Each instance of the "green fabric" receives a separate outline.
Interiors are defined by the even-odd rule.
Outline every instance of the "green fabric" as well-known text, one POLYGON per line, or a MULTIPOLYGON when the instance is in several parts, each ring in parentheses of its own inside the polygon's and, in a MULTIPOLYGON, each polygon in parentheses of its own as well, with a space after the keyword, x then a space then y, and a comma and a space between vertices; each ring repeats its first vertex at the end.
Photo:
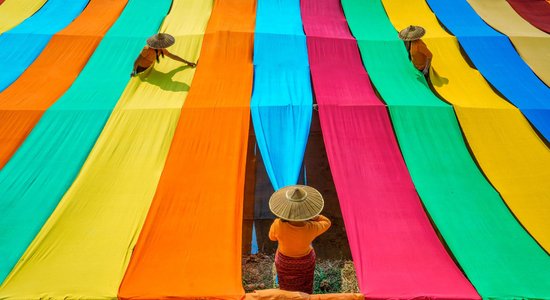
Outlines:
POLYGON ((439 99, 431 92, 424 78, 410 63, 403 42, 398 39, 396 31, 389 21, 380 0, 343 0, 342 4, 350 27, 358 41, 364 63, 376 88, 388 105, 394 128, 406 162, 416 187, 428 212, 463 270, 483 298, 529 298, 550 299, 550 258, 516 221, 498 194, 486 180, 471 157, 465 144, 452 107, 439 99))

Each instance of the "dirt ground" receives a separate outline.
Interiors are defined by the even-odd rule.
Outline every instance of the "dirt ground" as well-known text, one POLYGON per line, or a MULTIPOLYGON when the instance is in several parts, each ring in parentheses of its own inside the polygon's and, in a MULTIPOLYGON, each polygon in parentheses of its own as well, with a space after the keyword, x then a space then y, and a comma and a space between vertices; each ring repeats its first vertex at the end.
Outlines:
MULTIPOLYGON (((339 293, 353 293, 359 292, 354 269, 351 261, 324 259, 318 259, 317 261, 314 278, 314 294, 339 293)), ((246 292, 251 292, 255 290, 274 288, 278 287, 276 283, 276 272, 274 266, 274 255, 258 254, 243 256, 243 285, 246 292)))

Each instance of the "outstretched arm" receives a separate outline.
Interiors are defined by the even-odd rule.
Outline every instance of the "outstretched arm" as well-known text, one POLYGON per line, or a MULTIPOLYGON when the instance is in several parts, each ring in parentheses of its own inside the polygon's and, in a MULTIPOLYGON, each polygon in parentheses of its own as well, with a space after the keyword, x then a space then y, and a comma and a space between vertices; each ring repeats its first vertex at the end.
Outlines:
POLYGON ((195 68, 196 64, 188 61, 180 57, 169 52, 168 50, 164 49, 164 51, 165 55, 172 59, 185 63, 190 66, 195 68))

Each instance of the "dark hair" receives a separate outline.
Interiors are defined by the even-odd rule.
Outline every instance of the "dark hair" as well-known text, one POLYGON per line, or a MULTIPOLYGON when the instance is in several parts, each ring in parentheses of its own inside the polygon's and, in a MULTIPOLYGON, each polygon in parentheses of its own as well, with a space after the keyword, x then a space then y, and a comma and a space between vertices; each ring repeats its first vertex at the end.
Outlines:
POLYGON ((153 49, 155 50, 156 58, 157 63, 160 63, 159 56, 159 51, 160 53, 160 54, 164 59, 164 53, 161 51, 158 50, 160 49, 153 49))

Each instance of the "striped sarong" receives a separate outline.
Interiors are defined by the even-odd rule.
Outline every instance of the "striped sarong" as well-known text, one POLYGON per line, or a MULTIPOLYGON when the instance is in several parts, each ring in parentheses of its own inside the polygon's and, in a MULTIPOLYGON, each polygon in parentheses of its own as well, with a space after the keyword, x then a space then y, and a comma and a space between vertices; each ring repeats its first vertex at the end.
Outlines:
POLYGON ((316 255, 313 249, 308 255, 296 258, 283 255, 278 251, 275 258, 275 264, 278 276, 279 286, 280 289, 290 291, 297 291, 312 294, 313 292, 313 287, 315 264, 316 255))

